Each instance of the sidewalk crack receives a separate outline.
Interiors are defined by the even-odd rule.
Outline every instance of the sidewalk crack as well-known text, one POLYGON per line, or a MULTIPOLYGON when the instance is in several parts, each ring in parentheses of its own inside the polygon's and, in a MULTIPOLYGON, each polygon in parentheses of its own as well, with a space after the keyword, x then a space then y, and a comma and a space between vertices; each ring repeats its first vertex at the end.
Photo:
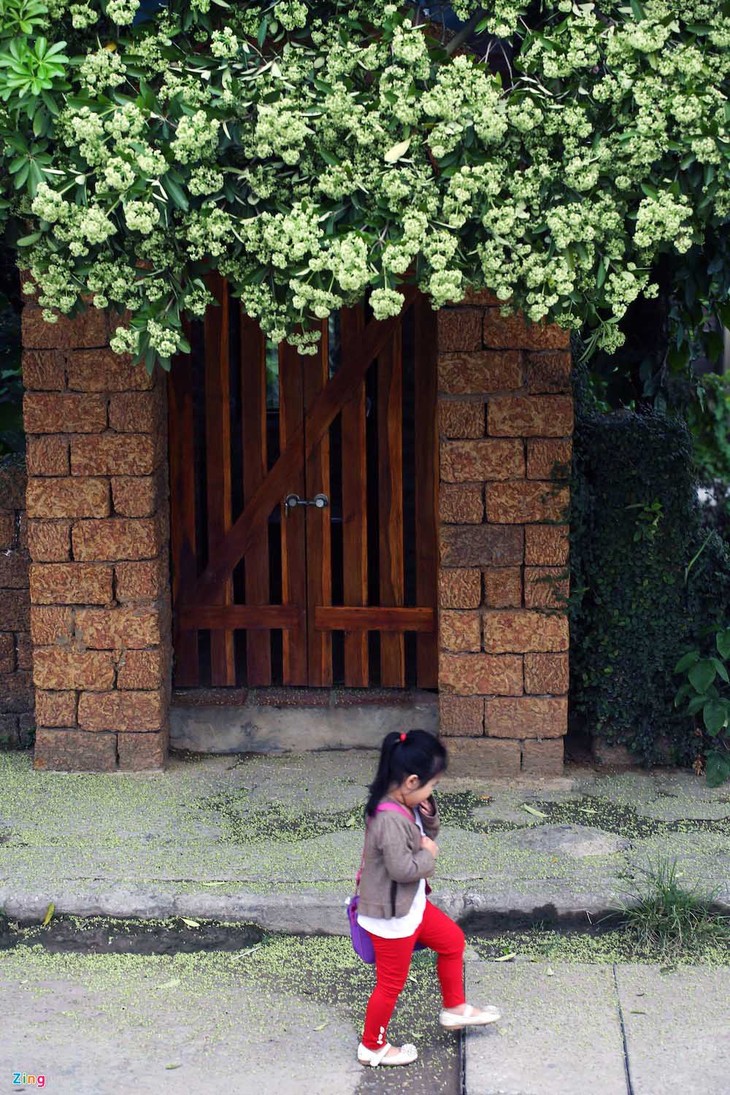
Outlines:
POLYGON ((627 1095, 634 1095, 634 1090, 632 1082, 625 1026, 619 991, 615 964, 612 964, 612 970, 615 994, 620 1024, 623 1048, 624 1066, 626 1081, 627 1095))

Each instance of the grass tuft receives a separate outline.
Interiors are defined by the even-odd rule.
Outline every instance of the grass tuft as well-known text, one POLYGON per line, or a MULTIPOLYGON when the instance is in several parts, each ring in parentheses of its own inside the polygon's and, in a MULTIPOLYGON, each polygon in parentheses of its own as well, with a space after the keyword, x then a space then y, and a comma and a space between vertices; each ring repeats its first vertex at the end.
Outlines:
POLYGON ((697 885, 688 888, 682 885, 675 860, 660 860, 639 871, 644 877, 644 887, 642 891, 632 895, 630 903, 622 905, 621 911, 624 924, 640 950, 654 950, 667 959, 699 951, 707 944, 730 944, 730 916, 719 914, 714 905, 718 890, 706 893, 697 885))

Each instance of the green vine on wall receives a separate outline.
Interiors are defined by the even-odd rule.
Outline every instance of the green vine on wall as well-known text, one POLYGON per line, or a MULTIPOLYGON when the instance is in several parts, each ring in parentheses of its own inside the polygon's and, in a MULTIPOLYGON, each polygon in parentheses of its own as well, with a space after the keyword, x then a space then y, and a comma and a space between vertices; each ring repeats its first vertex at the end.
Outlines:
POLYGON ((473 35, 454 50, 416 4, 330 2, 226 3, 222 0, 174 0, 141 21, 139 0, 0 0, 0 211, 36 284, 46 318, 79 312, 91 293, 96 305, 131 313, 131 324, 118 326, 112 348, 152 367, 187 349, 182 320, 201 315, 212 300, 204 276, 217 268, 273 341, 288 339, 306 352, 315 349, 318 321, 369 291, 376 318, 398 314, 403 298, 397 287, 413 279, 437 307, 463 299, 467 287, 487 287, 530 318, 593 331, 592 346, 612 350, 622 342, 618 322, 639 294, 653 294, 652 263, 666 252, 700 268, 707 239, 720 259, 701 276, 704 303, 691 322, 716 307, 729 325, 727 227, 730 205, 728 119, 730 16, 726 6, 699 0, 493 1, 452 5, 473 35), (507 69, 492 71, 492 46, 509 40, 507 69))

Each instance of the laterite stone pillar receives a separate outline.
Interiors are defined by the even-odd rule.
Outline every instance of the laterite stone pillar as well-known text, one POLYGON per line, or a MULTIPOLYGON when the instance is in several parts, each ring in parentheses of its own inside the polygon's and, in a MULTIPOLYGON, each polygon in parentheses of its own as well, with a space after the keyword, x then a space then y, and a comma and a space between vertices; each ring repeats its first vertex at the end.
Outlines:
POLYGON ((439 597, 440 671, 440 732, 449 738, 456 770, 487 775, 556 775, 562 771, 567 715, 569 635, 565 600, 568 594, 568 513, 573 414, 570 380, 569 334, 556 326, 528 325, 518 316, 502 317, 496 300, 488 294, 472 295, 464 305, 439 312, 440 554, 439 597))
POLYGON ((151 379, 142 365, 135 367, 109 349, 109 338, 122 320, 116 315, 91 308, 75 320, 60 316, 56 324, 47 323, 30 296, 23 312, 24 417, 27 436, 27 509, 30 567, 30 615, 37 725, 34 764, 36 769, 97 770, 164 768, 168 751, 171 648, 168 548, 169 536, 165 386, 159 369, 151 379))

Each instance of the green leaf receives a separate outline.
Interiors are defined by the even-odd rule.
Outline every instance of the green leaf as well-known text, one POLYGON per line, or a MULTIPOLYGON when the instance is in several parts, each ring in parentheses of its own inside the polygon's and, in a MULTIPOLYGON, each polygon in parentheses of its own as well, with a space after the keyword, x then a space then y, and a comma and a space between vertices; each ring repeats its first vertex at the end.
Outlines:
POLYGON ((711 660, 716 669, 717 673, 726 683, 730 683, 730 680, 727 669, 724 662, 712 656, 710 660, 711 660))
POLYGON ((714 736, 727 724, 729 707, 728 702, 721 700, 711 700, 704 705, 703 712, 703 720, 708 733, 714 736))
POLYGON ((730 628, 717 632, 716 641, 717 650, 724 659, 730 659, 730 628))
POLYGON ((684 673, 690 666, 695 664, 699 659, 700 655, 698 650, 691 650, 684 655, 677 663, 674 668, 674 673, 684 673))
POLYGON ((695 688, 699 693, 705 693, 710 686, 714 682, 716 675, 716 669, 712 662, 708 660, 700 661, 690 669, 688 675, 691 682, 695 688))
POLYGON ((174 205, 183 211, 189 211, 189 203, 186 195, 182 188, 171 178, 169 172, 161 177, 160 182, 166 192, 172 200, 174 205))
POLYGON ((409 149, 411 142, 411 138, 410 137, 392 146, 384 155, 384 159, 386 163, 393 163, 402 158, 409 149))
POLYGON ((706 763, 706 780, 709 787, 718 787, 730 778, 730 753, 713 751, 708 753, 706 763))

